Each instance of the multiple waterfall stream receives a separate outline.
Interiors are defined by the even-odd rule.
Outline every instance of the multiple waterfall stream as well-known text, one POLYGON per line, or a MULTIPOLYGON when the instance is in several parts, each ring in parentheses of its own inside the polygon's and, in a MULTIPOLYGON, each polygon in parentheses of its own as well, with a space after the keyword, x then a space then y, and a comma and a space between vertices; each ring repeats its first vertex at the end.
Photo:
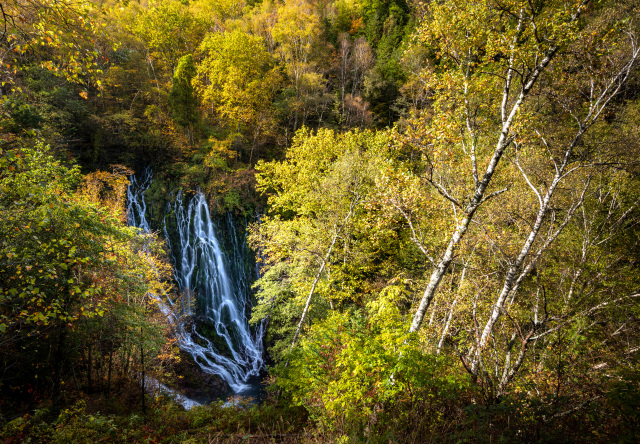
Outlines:
MULTIPOLYGON (((180 191, 173 204, 169 205, 165 213, 163 230, 170 247, 174 265, 174 277, 181 295, 176 301, 165 295, 153 295, 158 301, 161 309, 173 326, 179 347, 191 355, 204 372, 218 375, 229 384, 234 393, 241 394, 250 388, 249 380, 258 376, 264 367, 263 337, 265 326, 261 324, 252 332, 248 324, 251 304, 250 292, 252 265, 247 263, 248 253, 244 232, 238 235, 232 216, 228 215, 223 221, 226 225, 229 248, 223 249, 218 228, 211 218, 206 200, 201 191, 186 201, 180 191), (196 320, 214 332, 216 338, 215 343, 196 329, 196 320)), ((150 233, 150 226, 146 218, 147 208, 145 193, 152 181, 151 173, 148 169, 138 178, 132 175, 127 192, 128 223, 150 233)))

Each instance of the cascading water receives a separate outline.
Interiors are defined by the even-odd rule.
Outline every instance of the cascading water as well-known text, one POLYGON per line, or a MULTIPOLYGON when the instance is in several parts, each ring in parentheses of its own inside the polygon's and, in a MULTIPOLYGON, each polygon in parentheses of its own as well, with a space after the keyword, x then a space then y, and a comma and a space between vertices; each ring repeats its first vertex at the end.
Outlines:
POLYGON ((139 183, 137 179, 134 175, 130 176, 130 184, 127 188, 127 221, 129 226, 134 226, 139 228, 146 233, 150 233, 150 226, 146 219, 146 214, 147 210, 146 205, 146 201, 144 196, 146 191, 150 185, 152 180, 152 175, 151 171, 148 167, 143 173, 139 183))
MULTIPOLYGON (((179 347, 192 356, 194 360, 205 372, 218 375, 224 379, 235 393, 241 393, 249 388, 247 381, 253 376, 258 376, 264 367, 263 348, 264 324, 259 325, 253 335, 247 321, 250 308, 250 279, 245 262, 248 250, 244 237, 239 241, 231 216, 226 216, 231 244, 229 257, 223 252, 203 194, 199 192, 185 206, 182 193, 178 193, 174 204, 169 207, 165 218, 164 233, 170 244, 174 263, 174 276, 182 296, 178 302, 166 297, 156 297, 162 310, 174 327, 179 347), (191 320, 196 313, 202 322, 213 327, 220 340, 217 348, 211 340, 200 334, 191 320)), ((145 217, 146 207, 144 193, 151 183, 151 172, 146 170, 139 181, 133 176, 127 192, 128 199, 129 223, 149 233, 149 225, 145 217)))

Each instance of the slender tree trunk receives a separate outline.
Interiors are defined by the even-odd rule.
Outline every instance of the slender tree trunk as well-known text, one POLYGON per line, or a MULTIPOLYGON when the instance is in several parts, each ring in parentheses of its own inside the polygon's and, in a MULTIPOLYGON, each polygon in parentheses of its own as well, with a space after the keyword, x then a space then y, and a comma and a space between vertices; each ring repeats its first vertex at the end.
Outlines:
POLYGON ((97 393, 103 393, 104 385, 104 358, 103 349, 102 332, 100 332, 98 339, 98 346, 95 372, 96 374, 96 389, 97 393))
POLYGON ((56 349, 54 354, 53 371, 52 409, 52 414, 56 419, 59 415, 61 410, 62 400, 62 392, 61 388, 62 382, 62 374, 64 355, 64 350, 66 342, 66 328, 62 327, 58 334, 56 349))
POLYGON ((88 347, 87 356, 88 354, 87 379, 87 393, 90 394, 92 393, 92 344, 91 340, 89 340, 88 347))
MULTIPOLYGON (((538 235, 548 211, 549 205, 558 184, 563 175, 566 164, 565 162, 556 174, 552 183, 546 194, 541 206, 538 211, 534 225, 521 250, 513 265, 509 269, 505 278, 502 290, 494 306, 491 314, 484 328, 477 349, 482 350, 486 344, 490 334, 502 311, 507 297, 514 288, 515 279, 532 247, 538 235)), ((572 150, 568 150, 565 158, 568 159, 572 150)))
POLYGON ((320 267, 316 275, 309 294, 307 298, 303 312, 292 341, 290 349, 294 347, 301 330, 306 318, 315 289, 325 267, 330 258, 332 251, 339 236, 342 230, 352 215, 356 207, 360 200, 360 195, 356 192, 350 204, 349 212, 345 217, 340 226, 334 226, 334 236, 327 252, 323 259, 320 267))
POLYGON ((108 364, 108 371, 107 392, 107 399, 109 399, 110 398, 111 386, 112 366, 113 350, 110 350, 108 364))
POLYGON ((71 366, 72 373, 74 384, 76 391, 80 392, 80 385, 78 382, 77 377, 75 371, 75 367, 73 366, 71 366))
MULTIPOLYGON (((442 279, 453 259, 456 248, 464 236, 467 230, 473 215, 479 206, 479 202, 475 205, 469 207, 466 212, 466 216, 458 226, 451 237, 444 255, 432 273, 428 284, 425 290, 419 306, 413 318, 412 324, 410 328, 410 332, 415 332, 419 330, 427 310, 435 295, 437 289, 442 279)), ((482 199, 485 190, 483 189, 475 194, 479 196, 478 200, 482 199)))
POLYGON ((458 293, 451 305, 441 336, 437 346, 436 354, 439 355, 441 350, 450 327, 451 323, 455 310, 455 308, 460 298, 460 292, 465 279, 467 269, 467 265, 465 264, 462 271, 460 279, 458 285, 458 293))
POLYGON ((143 335, 143 331, 141 327, 140 332, 140 352, 142 372, 142 377, 141 392, 142 408, 143 414, 146 414, 146 408, 145 395, 146 391, 145 370, 144 358, 143 335))
POLYGON ((130 361, 131 357, 131 353, 132 347, 130 342, 129 342, 126 348, 124 359, 124 365, 123 372, 122 376, 126 378, 128 375, 130 361))
POLYGON ((338 234, 336 233, 325 256, 322 261, 321 265, 317 273, 313 282, 312 287, 306 301, 304 309, 299 322, 296 329, 290 348, 291 350, 294 347, 306 318, 315 289, 324 269, 326 264, 329 259, 336 241, 338 234))

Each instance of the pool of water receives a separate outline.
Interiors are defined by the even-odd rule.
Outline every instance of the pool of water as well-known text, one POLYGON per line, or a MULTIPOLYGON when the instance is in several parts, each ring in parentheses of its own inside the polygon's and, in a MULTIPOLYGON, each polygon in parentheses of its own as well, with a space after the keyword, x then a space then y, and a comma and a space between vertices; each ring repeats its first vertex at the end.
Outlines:
POLYGON ((264 381, 266 375, 261 375, 259 376, 251 376, 247 382, 247 388, 240 392, 225 399, 225 405, 229 403, 236 404, 241 400, 248 401, 249 405, 262 403, 266 397, 266 393, 264 381))
POLYGON ((151 378, 147 378, 146 384, 148 392, 160 393, 172 396, 176 402, 186 409, 190 409, 196 406, 206 405, 216 402, 223 401, 224 406, 244 405, 245 406, 260 404, 266 399, 266 387, 264 383, 266 374, 250 377, 246 384, 246 389, 234 394, 216 397, 204 396, 194 396, 188 397, 178 391, 167 386, 151 378))

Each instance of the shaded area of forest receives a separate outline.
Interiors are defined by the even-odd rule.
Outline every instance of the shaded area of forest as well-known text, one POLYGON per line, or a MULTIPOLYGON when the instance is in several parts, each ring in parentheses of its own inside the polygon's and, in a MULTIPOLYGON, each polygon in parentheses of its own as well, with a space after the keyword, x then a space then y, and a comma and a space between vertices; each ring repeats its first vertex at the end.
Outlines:
POLYGON ((640 149, 639 7, 636 1, 530 1, 418 2, 401 0, 123 1, 11 0, 2 4, 0 34, 0 417, 3 439, 60 442, 234 442, 244 439, 259 442, 635 442, 640 438, 639 345, 640 149), (145 235, 125 224, 127 176, 149 165, 155 173, 149 193, 151 223, 160 230, 164 206, 178 189, 204 192, 213 211, 261 219, 249 227, 249 241, 261 260, 252 323, 268 318, 269 398, 260 406, 204 406, 186 412, 164 397, 143 396, 139 381, 143 373, 179 386, 186 364, 167 323, 148 293, 180 297, 173 283, 167 245, 158 234, 145 235))

